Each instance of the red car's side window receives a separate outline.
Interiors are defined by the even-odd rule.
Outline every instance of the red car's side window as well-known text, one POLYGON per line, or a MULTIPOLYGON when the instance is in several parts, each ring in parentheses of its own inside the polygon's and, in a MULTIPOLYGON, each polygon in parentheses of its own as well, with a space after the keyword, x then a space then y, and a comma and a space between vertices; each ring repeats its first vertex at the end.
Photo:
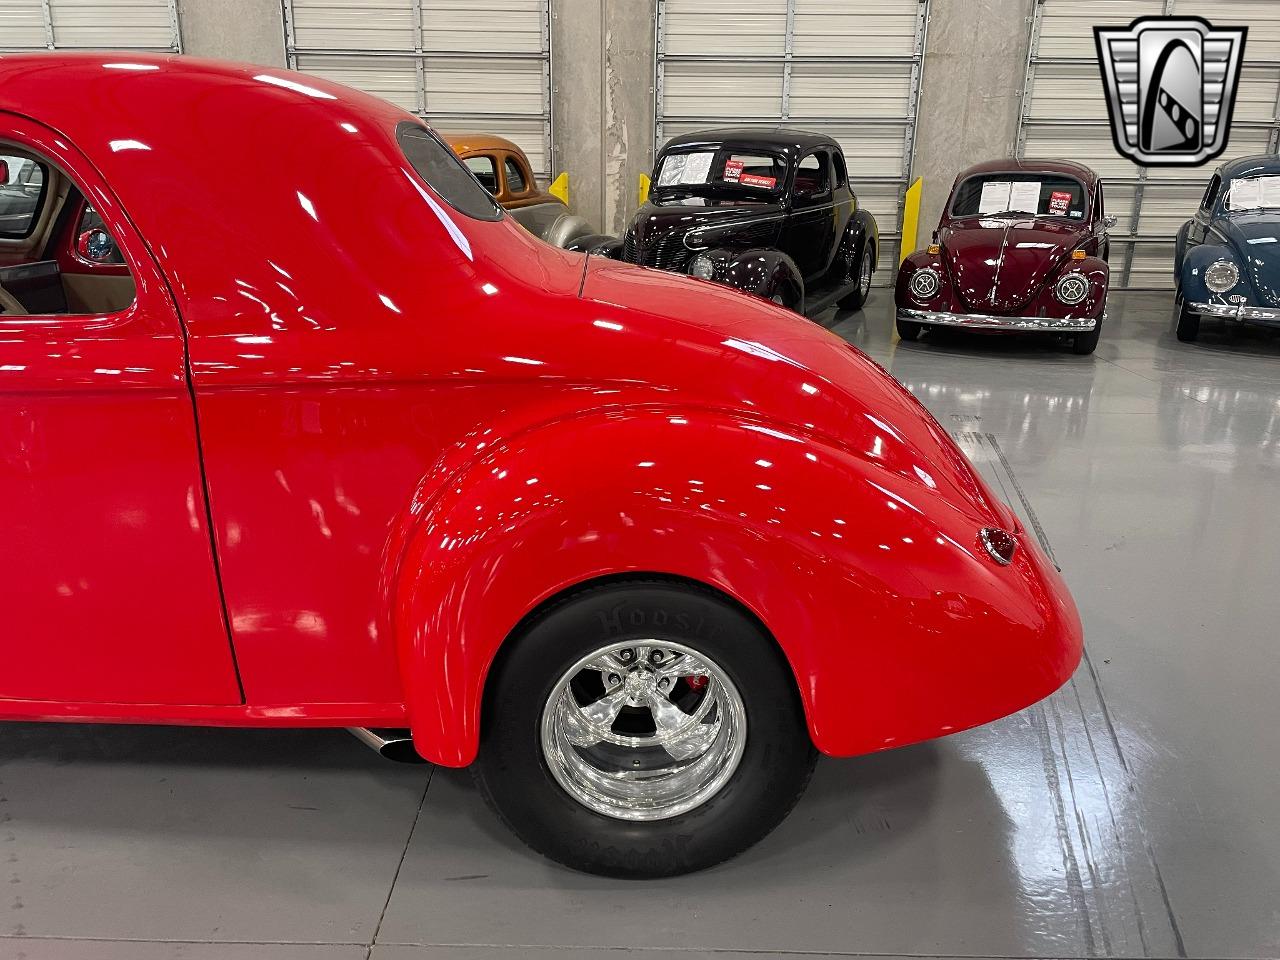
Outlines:
POLYGON ((123 312, 136 301, 136 284, 123 253, 100 216, 86 201, 82 185, 51 159, 23 144, 0 145, 0 173, 6 181, 0 187, 0 313, 12 318, 26 316, 102 316, 123 312))

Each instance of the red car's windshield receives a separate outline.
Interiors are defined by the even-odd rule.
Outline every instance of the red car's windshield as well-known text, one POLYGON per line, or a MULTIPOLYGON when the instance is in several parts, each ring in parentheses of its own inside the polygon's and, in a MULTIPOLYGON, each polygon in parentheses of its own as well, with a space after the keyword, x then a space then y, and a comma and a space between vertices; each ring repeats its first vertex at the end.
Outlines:
POLYGON ((952 217, 993 216, 1017 214, 1077 220, 1084 220, 1089 199, 1083 184, 1074 178, 1059 174, 1018 172, 982 174, 968 178, 956 189, 950 211, 952 217))

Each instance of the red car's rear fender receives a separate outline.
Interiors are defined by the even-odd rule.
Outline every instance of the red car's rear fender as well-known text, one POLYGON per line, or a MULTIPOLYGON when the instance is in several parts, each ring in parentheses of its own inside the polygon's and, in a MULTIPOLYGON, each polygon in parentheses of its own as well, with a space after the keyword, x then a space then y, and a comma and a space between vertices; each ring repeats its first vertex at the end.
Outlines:
MULTIPOLYGON (((971 634, 1003 630, 999 646, 1033 642, 1053 616, 1037 571, 1018 566, 999 569, 975 549, 975 524, 917 483, 824 444, 723 413, 646 411, 591 415, 558 422, 492 448, 425 504, 400 556, 393 603, 401 664, 415 745, 426 758, 448 766, 466 765, 477 755, 484 680, 501 645, 532 610, 571 587, 599 577, 631 572, 677 576, 717 588, 755 613, 778 640, 796 676, 811 734, 819 748, 832 753, 863 752, 991 718, 958 718, 941 702, 914 704, 913 687, 934 695, 916 664, 935 665, 954 679, 949 654, 971 634), (939 586, 963 601, 938 603, 939 586)), ((965 690, 960 698, 987 712, 981 691, 965 690)), ((1050 671, 1060 683, 1065 654, 1050 671)))

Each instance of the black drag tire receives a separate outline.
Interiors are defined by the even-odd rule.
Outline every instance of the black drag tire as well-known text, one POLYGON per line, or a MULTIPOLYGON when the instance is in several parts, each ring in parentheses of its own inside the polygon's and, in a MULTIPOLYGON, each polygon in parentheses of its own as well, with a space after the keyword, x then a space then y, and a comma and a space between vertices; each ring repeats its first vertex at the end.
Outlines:
POLYGON ((1090 355, 1095 351, 1099 341, 1103 326, 1103 322, 1100 317, 1093 330, 1073 335, 1071 339, 1071 348, 1073 353, 1077 355, 1090 355))
POLYGON ((901 339, 905 341, 917 341, 924 329, 924 325, 920 323, 898 318, 895 323, 898 334, 901 339))
POLYGON ((1184 298, 1178 296, 1175 306, 1176 316, 1176 338, 1182 342, 1194 342, 1199 338, 1201 317, 1190 311, 1184 298))
POLYGON ((860 260, 855 284, 851 292, 838 300, 836 305, 843 310, 860 310, 865 304, 870 294, 869 281, 874 271, 874 252, 869 241, 863 250, 860 260))
POLYGON ((590 588, 549 609, 509 644, 488 680, 480 753, 473 770, 481 793, 505 824, 532 849, 575 870, 621 878, 657 878, 700 870, 733 857, 769 834, 794 806, 810 779, 816 758, 805 724, 794 676, 775 642, 754 619, 710 590, 663 581, 636 580, 590 588), (554 778, 544 758, 540 732, 544 707, 561 676, 583 657, 604 646, 633 639, 677 642, 715 661, 738 689, 746 709, 746 740, 741 762, 725 785, 697 808, 665 820, 629 821, 598 813, 575 800, 554 778))

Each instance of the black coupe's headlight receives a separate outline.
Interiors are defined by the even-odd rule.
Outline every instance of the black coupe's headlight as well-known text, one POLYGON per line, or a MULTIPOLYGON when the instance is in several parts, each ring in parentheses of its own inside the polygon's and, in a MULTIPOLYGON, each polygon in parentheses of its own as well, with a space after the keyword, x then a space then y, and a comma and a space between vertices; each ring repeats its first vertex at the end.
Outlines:
POLYGON ((705 254, 699 254, 692 259, 688 271, 691 276, 706 280, 712 280, 715 275, 715 264, 712 258, 705 254))
POLYGON ((1221 259, 1213 263, 1205 270, 1204 279, 1207 288, 1214 293, 1224 293, 1232 289, 1238 284, 1240 276, 1238 266, 1230 259, 1221 259))

